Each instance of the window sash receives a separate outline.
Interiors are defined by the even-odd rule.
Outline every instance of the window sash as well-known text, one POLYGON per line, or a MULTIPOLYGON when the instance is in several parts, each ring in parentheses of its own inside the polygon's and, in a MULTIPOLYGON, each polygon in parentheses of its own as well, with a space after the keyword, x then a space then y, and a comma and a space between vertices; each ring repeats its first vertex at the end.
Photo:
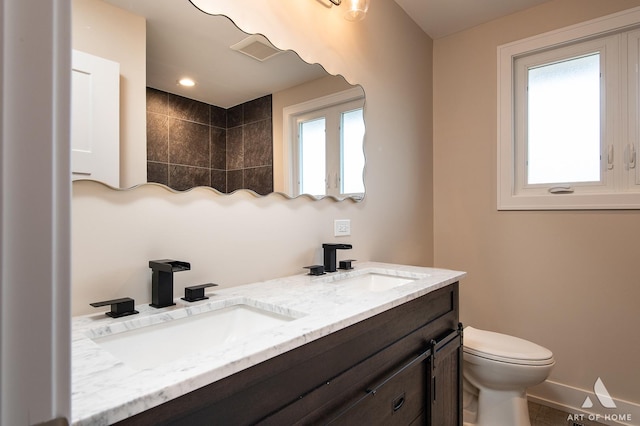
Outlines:
POLYGON ((341 195, 362 195, 364 192, 364 178, 363 173, 365 164, 365 160, 363 147, 365 127, 364 126, 364 108, 360 106, 354 109, 349 108, 341 112, 340 137, 340 173, 341 177, 340 188, 341 195))
POLYGON ((514 194, 523 194, 542 195, 549 194, 550 189, 563 185, 570 186, 574 193, 601 192, 611 190, 613 183, 610 171, 607 166, 607 148, 613 135, 606 133, 612 126, 607 125, 608 108, 616 103, 614 90, 608 90, 607 84, 611 85, 609 75, 616 74, 615 63, 617 57, 616 53, 616 37, 607 38, 581 43, 516 58, 514 62, 515 100, 515 138, 514 142, 515 160, 515 173, 514 194), (529 70, 543 66, 590 55, 597 53, 600 57, 600 71, 601 75, 600 92, 600 178, 594 181, 572 182, 563 181, 533 184, 528 182, 527 174, 528 168, 528 89, 528 80, 529 70))
POLYGON ((526 117, 527 124, 524 143, 525 157, 524 172, 525 176, 524 183, 525 187, 537 185, 552 185, 562 183, 599 183, 603 180, 602 154, 603 138, 601 133, 602 99, 601 56, 599 51, 594 53, 534 67, 527 68, 526 117))
POLYGON ((299 144, 299 153, 298 157, 299 171, 299 175, 298 184, 300 189, 300 193, 306 193, 318 196, 326 195, 326 160, 327 142, 326 137, 327 121, 324 116, 298 120, 299 144))

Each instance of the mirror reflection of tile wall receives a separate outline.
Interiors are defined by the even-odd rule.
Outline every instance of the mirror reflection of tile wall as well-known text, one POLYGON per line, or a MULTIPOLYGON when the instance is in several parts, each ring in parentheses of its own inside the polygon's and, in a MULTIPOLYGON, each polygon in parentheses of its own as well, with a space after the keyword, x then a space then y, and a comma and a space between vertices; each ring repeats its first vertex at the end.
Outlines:
POLYGON ((262 195, 273 192, 273 154, 272 99, 269 95, 226 109, 147 87, 147 181, 161 183, 177 190, 184 190, 197 186, 210 186, 224 193, 230 193, 238 189, 250 189, 262 195))

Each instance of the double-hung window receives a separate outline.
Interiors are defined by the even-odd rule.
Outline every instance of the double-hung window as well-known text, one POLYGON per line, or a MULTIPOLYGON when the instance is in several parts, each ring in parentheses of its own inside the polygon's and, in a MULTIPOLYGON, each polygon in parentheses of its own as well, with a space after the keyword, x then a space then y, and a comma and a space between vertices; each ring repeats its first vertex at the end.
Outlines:
POLYGON ((498 210, 572 209, 640 209, 640 174, 636 165, 640 128, 640 87, 638 74, 640 43, 640 7, 582 24, 498 47, 498 118, 498 210))

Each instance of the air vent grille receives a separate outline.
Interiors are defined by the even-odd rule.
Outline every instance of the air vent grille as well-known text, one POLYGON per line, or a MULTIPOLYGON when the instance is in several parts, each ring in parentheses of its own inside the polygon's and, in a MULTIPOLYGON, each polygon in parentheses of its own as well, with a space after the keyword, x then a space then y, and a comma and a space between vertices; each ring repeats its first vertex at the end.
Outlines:
POLYGON ((248 37, 230 47, 231 49, 235 50, 262 62, 282 52, 282 51, 273 46, 265 37, 257 34, 248 37))

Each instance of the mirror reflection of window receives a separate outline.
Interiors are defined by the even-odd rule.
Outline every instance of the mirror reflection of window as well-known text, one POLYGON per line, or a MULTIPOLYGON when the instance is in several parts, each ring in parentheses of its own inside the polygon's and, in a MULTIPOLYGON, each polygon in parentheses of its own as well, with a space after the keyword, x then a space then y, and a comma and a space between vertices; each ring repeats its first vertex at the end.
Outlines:
POLYGON ((341 193, 355 195, 364 193, 363 173, 365 162, 363 147, 363 142, 365 130, 363 114, 363 108, 359 108, 354 110, 346 112, 342 114, 341 139, 341 172, 342 180, 341 193))
POLYGON ((305 121, 301 121, 299 125, 300 171, 300 193, 304 193, 316 195, 326 195, 325 181, 326 169, 326 143, 325 132, 326 134, 325 117, 305 121))
POLYGON ((358 197, 363 195, 364 191, 363 175, 364 163, 363 141, 364 133, 363 108, 363 98, 296 115, 296 127, 297 142, 294 147, 297 152, 294 168, 297 172, 297 193, 318 196, 330 195, 338 197, 346 195, 358 197))

